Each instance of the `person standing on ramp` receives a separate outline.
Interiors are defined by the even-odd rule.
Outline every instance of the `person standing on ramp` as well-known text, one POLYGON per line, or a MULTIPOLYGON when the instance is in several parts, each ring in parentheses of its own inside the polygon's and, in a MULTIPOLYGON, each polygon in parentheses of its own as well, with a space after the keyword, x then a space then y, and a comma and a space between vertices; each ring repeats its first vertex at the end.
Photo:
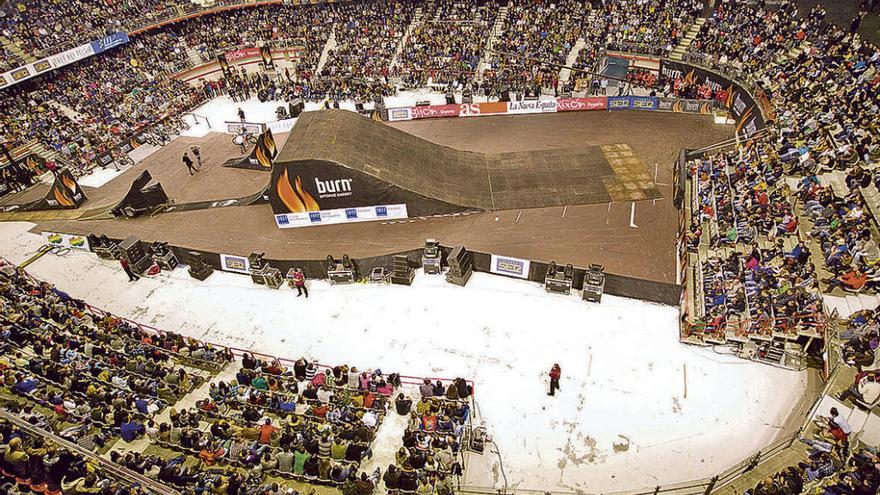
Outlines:
POLYGON ((186 165, 188 171, 191 176, 194 175, 194 171, 196 171, 199 169, 194 168, 193 164, 193 160, 189 157, 189 154, 185 152, 182 158, 182 162, 186 165))
POLYGON ((190 149, 194 156, 195 156, 198 168, 199 170, 202 166, 202 162, 201 151, 200 146, 196 145, 192 145, 190 149))

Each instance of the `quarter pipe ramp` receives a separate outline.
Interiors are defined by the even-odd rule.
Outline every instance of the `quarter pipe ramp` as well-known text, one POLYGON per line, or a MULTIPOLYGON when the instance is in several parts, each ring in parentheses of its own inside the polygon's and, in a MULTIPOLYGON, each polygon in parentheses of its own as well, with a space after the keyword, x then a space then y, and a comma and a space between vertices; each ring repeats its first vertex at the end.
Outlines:
POLYGON ((500 210, 653 199, 661 195, 642 162, 625 148, 595 146, 507 153, 480 153, 458 150, 434 143, 345 110, 323 110, 301 114, 274 166, 268 197, 278 220, 280 215, 371 207, 375 205, 404 205, 408 216, 422 216, 469 210, 500 210))

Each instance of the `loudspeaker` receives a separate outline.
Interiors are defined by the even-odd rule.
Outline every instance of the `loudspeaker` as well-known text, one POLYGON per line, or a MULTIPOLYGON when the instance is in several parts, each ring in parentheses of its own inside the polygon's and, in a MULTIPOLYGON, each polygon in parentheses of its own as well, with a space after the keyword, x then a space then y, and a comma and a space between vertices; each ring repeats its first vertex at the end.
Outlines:
POLYGON ((304 109, 304 104, 302 100, 297 97, 289 102, 289 110, 290 118, 298 118, 304 109))
POLYGON ((455 95, 451 93, 447 94, 446 93, 445 99, 446 97, 446 104, 451 105, 451 104, 455 104, 455 95))
POLYGON ((158 264, 160 268, 167 271, 171 271, 179 265, 179 261, 173 251, 168 247, 167 242, 156 241, 151 245, 150 250, 152 253, 154 261, 158 264))
POLYGON ((509 90, 505 90, 501 92, 501 94, 500 101, 505 102, 509 102, 510 100, 510 92, 509 90))
POLYGON ((123 257, 127 260, 132 271, 138 274, 145 272, 152 264, 152 259, 144 250, 139 239, 132 235, 127 238, 118 245, 120 249, 123 257))
POLYGON ((191 260, 190 267, 188 271, 191 276, 196 279, 202 281, 209 277, 213 272, 213 268, 205 260, 202 254, 198 252, 190 251, 189 253, 191 260))
POLYGON ((414 277, 415 271, 409 264, 409 262, 406 256, 398 254, 393 256, 392 266, 391 283, 394 284, 411 286, 414 277))
POLYGON ((447 257, 447 262, 449 266, 449 270, 446 275, 447 282, 461 286, 465 286, 472 273, 472 264, 469 254, 463 246, 456 246, 447 257))
POLYGON ((358 113, 362 113, 364 111, 364 107, 363 103, 359 102, 356 102, 355 105, 356 110, 358 113))
POLYGON ((424 101, 417 101, 416 104, 417 107, 426 106, 430 106, 430 101, 426 100, 422 100, 424 101))

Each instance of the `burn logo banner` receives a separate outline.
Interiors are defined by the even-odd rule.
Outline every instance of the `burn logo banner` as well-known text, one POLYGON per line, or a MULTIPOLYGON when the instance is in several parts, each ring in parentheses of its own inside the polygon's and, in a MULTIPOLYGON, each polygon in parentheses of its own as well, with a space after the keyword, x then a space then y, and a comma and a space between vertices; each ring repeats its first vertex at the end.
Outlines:
POLYGON ((275 165, 269 189, 269 201, 278 227, 283 228, 406 218, 410 215, 426 215, 461 211, 461 208, 422 196, 358 171, 325 160, 299 160, 275 165))

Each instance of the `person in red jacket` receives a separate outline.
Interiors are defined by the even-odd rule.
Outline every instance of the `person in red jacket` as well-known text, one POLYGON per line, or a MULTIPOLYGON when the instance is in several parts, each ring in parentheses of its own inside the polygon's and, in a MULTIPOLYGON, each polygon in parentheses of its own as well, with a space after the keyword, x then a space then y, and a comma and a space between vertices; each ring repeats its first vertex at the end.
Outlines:
POLYGON ((297 268, 293 276, 293 280, 294 284, 298 291, 297 298, 304 294, 308 299, 308 291, 305 284, 305 277, 301 269, 297 268))
POLYGON ((125 272, 128 276, 130 282, 139 280, 140 277, 134 273, 132 271, 127 260, 123 257, 120 257, 119 260, 121 266, 125 272))
POLYGON ((554 364, 549 373, 550 379, 550 392, 547 394, 550 396, 555 396, 555 391, 560 389, 559 382, 561 375, 561 369, 558 364, 554 364))

